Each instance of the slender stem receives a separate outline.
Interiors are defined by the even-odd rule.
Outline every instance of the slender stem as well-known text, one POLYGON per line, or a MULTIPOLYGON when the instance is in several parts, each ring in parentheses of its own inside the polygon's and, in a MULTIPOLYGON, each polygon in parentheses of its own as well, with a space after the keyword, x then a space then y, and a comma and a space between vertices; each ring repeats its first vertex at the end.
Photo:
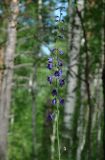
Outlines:
MULTIPOLYGON (((58 150, 58 154, 59 160, 62 159, 60 157, 61 155, 60 150, 60 146, 59 133, 59 104, 57 100, 57 140, 58 150)), ((59 91, 58 80, 57 83, 57 94, 59 91)), ((58 94, 57 99, 58 101, 59 96, 58 94)))
MULTIPOLYGON (((58 103, 59 97, 59 90, 58 79, 56 79, 56 83, 57 93, 57 109, 56 107, 57 111, 56 113, 57 115, 56 127, 57 131, 57 140, 58 154, 58 159, 60 160, 60 154, 61 156, 60 151, 60 146, 59 133, 59 101, 58 103)), ((58 59, 58 52, 56 49, 56 62, 58 59)), ((56 66, 59 71, 59 66, 56 65, 56 66)))
MULTIPOLYGON (((58 154, 58 160, 61 160, 60 145, 60 141, 59 134, 59 101, 58 103, 59 97, 59 90, 58 79, 56 79, 56 83, 57 93, 57 109, 56 107, 57 111, 56 113, 57 115, 56 126, 57 136, 57 140, 58 154)), ((56 57, 56 63, 58 59, 58 52, 57 54, 58 50, 56 48, 56 55, 55 53, 56 57)), ((59 23, 61 19, 61 10, 60 8, 60 12, 59 23)), ((56 66, 59 71, 59 67, 57 64, 56 66)), ((57 33, 57 38, 58 36, 58 31, 57 33)))
POLYGON ((58 152, 59 160, 62 158, 60 158, 61 154, 60 151, 60 147, 59 134, 59 110, 57 110, 57 136, 58 148, 58 152))
POLYGON ((51 139, 51 144, 52 142, 51 149, 51 160, 54 160, 55 148, 55 141, 56 135, 55 137, 56 133, 56 127, 57 115, 56 115, 54 120, 53 127, 53 131, 51 139))
MULTIPOLYGON (((59 101, 58 103, 59 97, 59 90, 58 79, 56 79, 56 83, 57 93, 57 102, 56 115, 57 113, 56 126, 57 136, 57 140, 58 154, 58 159, 61 160, 60 155, 61 155, 60 152, 60 146, 59 133, 59 101)), ((58 54, 56 49, 56 61, 58 58, 58 54)), ((59 66, 57 66, 57 67, 59 71, 59 66)))

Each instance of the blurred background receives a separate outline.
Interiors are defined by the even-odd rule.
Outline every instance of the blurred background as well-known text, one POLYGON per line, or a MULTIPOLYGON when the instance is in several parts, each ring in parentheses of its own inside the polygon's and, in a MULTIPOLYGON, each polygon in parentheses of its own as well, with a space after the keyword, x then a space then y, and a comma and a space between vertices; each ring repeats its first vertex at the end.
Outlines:
POLYGON ((65 100, 65 105, 59 107, 60 114, 59 121, 59 132, 60 142, 61 160, 104 160, 105 156, 104 150, 105 144, 105 81, 105 9, 105 0, 0 0, 0 160, 58 160, 57 141, 56 134, 54 131, 54 119, 48 116, 54 112, 54 108, 51 104, 51 91, 53 86, 48 83, 47 78, 50 74, 50 71, 46 68, 48 59, 52 54, 52 50, 56 47, 60 49, 64 54, 60 55, 63 62, 63 76, 65 80, 65 85, 61 88, 60 93, 65 100), (59 7, 63 7, 62 12, 62 18, 61 22, 58 21, 59 11, 59 7), (58 30, 61 36, 57 37, 58 30))

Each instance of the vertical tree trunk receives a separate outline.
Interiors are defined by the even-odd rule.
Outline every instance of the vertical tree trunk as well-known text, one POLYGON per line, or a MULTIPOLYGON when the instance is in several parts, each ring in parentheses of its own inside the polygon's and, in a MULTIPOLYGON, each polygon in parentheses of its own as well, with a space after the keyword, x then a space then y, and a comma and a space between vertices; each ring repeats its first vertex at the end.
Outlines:
POLYGON ((92 160, 92 156, 91 152, 92 154, 91 145, 91 133, 92 121, 92 117, 93 107, 91 97, 90 82, 90 77, 89 79, 90 74, 89 65, 89 54, 88 49, 87 38, 86 31, 84 26, 84 22, 81 14, 79 10, 77 9, 78 16, 79 16, 82 27, 84 39, 85 39, 84 47, 85 53, 85 83, 87 96, 88 110, 89 110, 88 113, 88 119, 86 133, 86 138, 84 147, 81 154, 82 158, 82 159, 87 160, 92 160))
POLYGON ((15 50, 16 40, 16 26, 17 22, 18 8, 18 0, 11 0, 10 6, 11 12, 11 13, 8 24, 7 33, 7 42, 4 54, 4 62, 5 68, 3 78, 1 90, 0 97, 0 160, 6 160, 7 144, 8 128, 9 118, 9 114, 11 98, 12 80, 13 76, 13 72, 14 62, 13 63, 15 50))
POLYGON ((103 39, 102 37, 103 43, 103 49, 102 47, 103 50, 104 62, 103 66, 102 79, 103 95, 103 109, 104 115, 102 116, 104 116, 103 120, 104 118, 103 127, 103 150, 104 154, 103 155, 103 159, 105 159, 105 0, 103 0, 103 39))
POLYGON ((4 60, 4 48, 2 47, 0 47, 0 91, 1 93, 2 80, 3 76, 3 72, 4 60))
MULTIPOLYGON (((74 76, 71 76, 71 74, 68 75, 68 84, 67 97, 64 109, 64 121, 65 133, 64 137, 71 140, 68 141, 72 141, 73 140, 68 137, 70 137, 71 123, 72 125, 71 121, 72 115, 73 115, 76 101, 76 92, 72 91, 77 87, 77 77, 74 75, 78 75, 78 67, 77 65, 78 61, 78 57, 80 50, 80 46, 82 33, 80 20, 77 14, 76 13, 75 4, 72 4, 71 6, 71 0, 69 3, 69 17, 70 17, 68 29, 69 35, 68 39, 68 43, 69 61, 69 66, 72 66, 69 70, 70 73, 73 73, 74 76)), ((78 4, 78 1, 77 4, 79 5, 79 9, 81 10, 83 5, 83 0, 80 1, 81 5, 78 4)))
MULTIPOLYGON (((69 66, 73 66, 70 68, 69 67, 70 72, 75 74, 77 75, 78 71, 77 63, 78 61, 78 55, 80 50, 81 34, 81 26, 80 21, 77 15, 75 15, 75 17, 74 17, 71 25, 71 20, 69 23, 69 30, 68 28, 69 32, 68 42, 69 44, 68 48, 69 54, 69 66), (70 34, 71 32, 71 36, 70 34), (72 29, 71 27, 72 26, 72 29)), ((64 124, 66 129, 69 130, 70 128, 70 124, 71 114, 73 113, 75 104, 75 96, 76 96, 75 92, 72 91, 76 88, 77 83, 77 79, 74 75, 73 78, 69 73, 68 78, 68 85, 67 98, 64 110, 65 113, 64 118, 64 124)), ((71 16, 71 11, 70 11, 69 15, 71 19, 72 14, 71 16)), ((70 8, 69 10, 71 10, 73 9, 70 8)), ((71 4, 70 6, 71 8, 71 4)))

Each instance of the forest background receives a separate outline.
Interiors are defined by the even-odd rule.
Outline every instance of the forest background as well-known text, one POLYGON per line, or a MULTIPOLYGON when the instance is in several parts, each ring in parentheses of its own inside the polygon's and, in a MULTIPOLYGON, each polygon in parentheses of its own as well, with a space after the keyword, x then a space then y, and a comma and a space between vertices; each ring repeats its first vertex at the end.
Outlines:
POLYGON ((53 113, 53 107, 51 103, 51 85, 48 83, 47 78, 50 73, 46 67, 48 59, 52 54, 52 48, 58 47, 63 54, 61 55, 63 62, 63 75, 65 80, 65 84, 59 93, 64 97, 65 101, 64 106, 60 106, 59 129, 61 160, 105 160, 105 154, 104 150, 105 146, 105 0, 0 0, 0 160, 58 160, 57 143, 57 139, 54 130, 54 120, 51 116, 53 113), (59 16, 59 8, 63 7, 62 14, 62 22, 57 22, 57 16, 59 16), (57 27, 60 26, 60 34, 55 44, 55 38, 57 35, 57 27))

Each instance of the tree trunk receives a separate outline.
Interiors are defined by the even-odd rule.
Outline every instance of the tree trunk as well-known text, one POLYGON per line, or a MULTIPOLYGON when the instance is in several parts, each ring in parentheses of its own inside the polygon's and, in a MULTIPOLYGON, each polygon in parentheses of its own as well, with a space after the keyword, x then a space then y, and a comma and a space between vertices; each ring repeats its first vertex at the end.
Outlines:
MULTIPOLYGON (((68 49, 70 53, 69 54, 69 66, 73 66, 68 70, 71 70, 69 71, 75 75, 77 75, 78 71, 77 63, 78 61, 78 56, 80 49, 81 33, 81 28, 80 21, 77 15, 75 15, 73 22, 72 29, 70 26, 71 26, 71 23, 68 24, 70 25, 69 27, 69 34, 71 33, 73 35, 69 35, 69 40, 68 38, 69 44, 68 49)), ((75 96, 76 96, 75 92, 72 91, 76 88, 77 82, 77 78, 73 76, 72 77, 70 73, 68 76, 68 85, 67 98, 65 106, 64 110, 65 108, 64 124, 66 129, 69 130, 70 128, 70 120, 71 118, 70 119, 72 112, 73 114, 75 103, 75 96)))
MULTIPOLYGON (((68 43, 69 61, 69 66, 73 66, 70 68, 69 67, 69 72, 72 73, 68 75, 68 78, 67 97, 64 109, 64 124, 65 132, 64 137, 68 139, 70 139, 69 136, 70 138, 71 123, 72 125, 71 121, 72 115, 73 115, 76 101, 76 92, 74 91, 77 86, 77 76, 74 75, 78 75, 78 64, 77 66, 78 61, 78 57, 80 50, 80 46, 82 33, 80 20, 77 14, 76 13, 75 7, 72 5, 76 5, 75 4, 71 5, 71 1, 70 0, 69 7, 69 17, 70 17, 68 29, 69 35, 68 39, 68 43), (73 74, 73 76, 70 75, 73 74)), ((80 1, 81 5, 82 6, 79 6, 80 11, 81 10, 83 5, 83 0, 80 1)))
POLYGON ((4 60, 4 51, 3 47, 0 47, 0 91, 1 93, 2 80, 3 76, 3 72, 4 60))
POLYGON ((102 47, 104 59, 103 69, 102 74, 102 80, 103 94, 103 111, 104 113, 103 118, 104 116, 103 121, 104 119, 103 126, 103 150, 104 154, 103 155, 103 159, 105 159, 105 9, 104 11, 105 7, 105 1, 103 0, 103 36, 102 34, 103 38, 102 36, 103 43, 103 47, 102 47))
POLYGON ((87 160, 91 160, 92 158, 91 151, 92 153, 91 146, 91 135, 92 119, 93 106, 91 98, 90 81, 90 77, 89 79, 90 73, 89 62, 90 58, 89 56, 88 45, 87 38, 86 29, 84 25, 84 21, 81 14, 79 10, 77 9, 78 16, 79 16, 82 27, 83 32, 83 36, 85 40, 84 46, 85 56, 85 83, 87 96, 88 110, 89 110, 88 113, 88 119, 86 133, 86 138, 84 147, 81 154, 82 159, 87 160))
POLYGON ((2 83, 0 97, 0 160, 6 160, 7 146, 8 126, 9 120, 9 114, 11 98, 12 81, 13 75, 13 71, 14 61, 13 63, 15 50, 16 40, 16 26, 17 22, 18 8, 18 0, 12 0, 10 4, 11 14, 8 24, 7 33, 7 42, 4 54, 4 61, 5 69, 4 71, 2 83))

